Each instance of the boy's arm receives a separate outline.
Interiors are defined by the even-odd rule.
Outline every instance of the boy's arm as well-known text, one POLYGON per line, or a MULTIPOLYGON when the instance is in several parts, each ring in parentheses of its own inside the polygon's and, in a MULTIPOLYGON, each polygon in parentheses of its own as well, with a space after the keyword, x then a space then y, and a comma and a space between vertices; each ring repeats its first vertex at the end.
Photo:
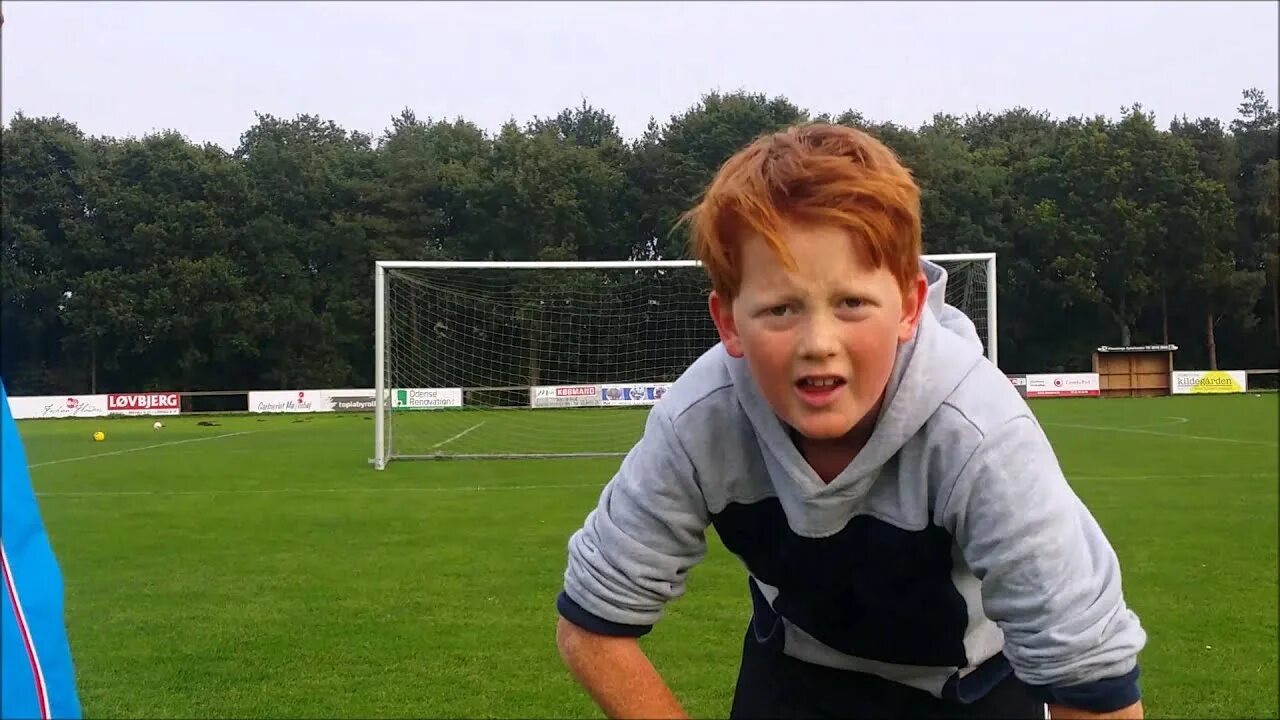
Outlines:
POLYGON ((571 537, 564 586, 555 603, 562 618, 557 629, 558 647, 567 665, 601 708, 612 717, 680 714, 679 706, 641 651, 637 639, 648 632, 658 620, 666 603, 683 595, 687 572, 705 556, 705 529, 710 519, 694 468, 678 438, 662 403, 650 411, 643 436, 624 460, 580 530, 571 537))
POLYGON ((636 638, 599 635, 582 629, 561 617, 557 626, 557 644, 562 656, 575 678, 588 692, 608 718, 686 718, 683 709, 641 649, 636 638))
POLYGON ((1147 638, 1135 614, 1124 603, 1118 559, 1098 524, 1067 483, 1046 437, 1031 416, 1020 416, 984 438, 946 497, 940 498, 941 523, 951 531, 970 568, 981 581, 984 610, 1001 628, 1005 637, 1004 652, 1017 674, 1051 709, 1052 717, 1092 717, 1096 714, 1125 713, 1113 717, 1141 717, 1137 656, 1147 638))

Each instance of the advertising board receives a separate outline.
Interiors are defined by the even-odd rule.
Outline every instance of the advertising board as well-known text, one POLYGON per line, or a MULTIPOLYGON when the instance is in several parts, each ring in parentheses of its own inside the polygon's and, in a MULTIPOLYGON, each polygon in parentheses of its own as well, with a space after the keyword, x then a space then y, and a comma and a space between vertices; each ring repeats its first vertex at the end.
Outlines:
POLYGON ((180 394, 175 392, 166 393, 113 393, 107 395, 107 406, 108 414, 143 416, 168 415, 178 415, 181 411, 180 394))
POLYGON ((600 386, 600 401, 603 406, 639 406, 652 405, 662 398, 670 387, 672 383, 630 383, 628 384, 604 384, 600 386))
POLYGON ((282 390, 278 391, 250 391, 248 397, 248 408, 250 413, 297 413, 330 412, 331 408, 320 391, 312 390, 282 390))
POLYGON ((1030 374, 1026 376, 1026 397, 1031 398, 1066 397, 1096 397, 1100 395, 1099 375, 1095 373, 1057 373, 1053 374, 1030 374))
POLYGON ((1171 381, 1171 394, 1220 394, 1245 393, 1248 384, 1247 373, 1243 371, 1173 371, 1171 381))
POLYGON ((104 394, 96 395, 73 395, 8 397, 11 412, 14 418, 19 420, 23 419, 101 417, 108 415, 108 396, 104 394))
POLYGON ((337 390, 328 390, 320 391, 328 401, 332 412, 373 412, 376 408, 376 398, 374 389, 341 389, 337 390))
POLYGON ((1022 397, 1027 397, 1027 376, 1024 374, 1016 374, 1012 375, 1006 375, 1012 384, 1022 397))
POLYGON ((598 406, 602 404, 601 391, 601 386, 596 384, 582 385, 535 386, 530 389, 530 408, 554 408, 598 406))
MULTIPOLYGON (((249 411, 255 413, 309 413, 332 412, 373 412, 376 408, 375 390, 371 388, 355 388, 351 389, 318 389, 267 391, 253 391, 249 393, 249 411)), ((461 389, 406 389, 394 391, 391 395, 393 407, 414 408, 425 408, 445 405, 452 406, 461 406, 461 389), (427 400, 433 393, 451 399, 447 402, 437 402, 433 404, 427 400)))
MULTIPOLYGON (((397 409, 403 409, 424 410, 463 406, 463 393, 461 388, 409 388, 393 390, 392 399, 392 408, 397 409)), ((372 390, 369 398, 373 399, 372 390)))

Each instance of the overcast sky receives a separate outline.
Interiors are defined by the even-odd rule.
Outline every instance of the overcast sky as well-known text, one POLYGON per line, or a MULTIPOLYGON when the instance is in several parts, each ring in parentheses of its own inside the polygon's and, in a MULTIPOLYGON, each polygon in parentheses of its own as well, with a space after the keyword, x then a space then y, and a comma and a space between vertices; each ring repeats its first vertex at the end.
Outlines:
POLYGON ((811 112, 858 110, 870 119, 918 126, 938 110, 957 114, 1024 106, 1062 116, 1120 113, 1120 107, 1140 101, 1164 127, 1175 114, 1233 119, 1242 89, 1256 85, 1278 100, 1278 2, 1248 2, 738 3, 152 2, 43 2, 7 0, 4 4, 0 98, 5 124, 18 109, 31 116, 62 115, 93 135, 127 136, 174 128, 192 140, 233 148, 258 111, 288 117, 307 112, 377 136, 404 106, 424 117, 464 117, 492 131, 511 117, 522 123, 586 101, 611 113, 627 138, 640 134, 652 115, 663 121, 695 104, 704 91, 742 89, 786 97, 811 112))

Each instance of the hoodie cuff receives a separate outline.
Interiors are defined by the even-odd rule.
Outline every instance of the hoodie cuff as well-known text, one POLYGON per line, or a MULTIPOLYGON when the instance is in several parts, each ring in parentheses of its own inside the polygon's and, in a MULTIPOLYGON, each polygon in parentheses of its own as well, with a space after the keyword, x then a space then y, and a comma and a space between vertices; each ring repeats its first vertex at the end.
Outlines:
POLYGON ((1029 686, 1036 699, 1042 702, 1099 713, 1113 712, 1137 703, 1141 698, 1138 682, 1140 671, 1136 665, 1131 671, 1120 676, 1065 687, 1043 686, 1029 686))
POLYGON ((557 609, 560 615, 573 624, 587 631, 602 635, 618 637, 640 637, 652 631, 652 625, 629 625, 612 622, 599 617, 584 609, 565 592, 561 591, 558 596, 556 602, 557 609))

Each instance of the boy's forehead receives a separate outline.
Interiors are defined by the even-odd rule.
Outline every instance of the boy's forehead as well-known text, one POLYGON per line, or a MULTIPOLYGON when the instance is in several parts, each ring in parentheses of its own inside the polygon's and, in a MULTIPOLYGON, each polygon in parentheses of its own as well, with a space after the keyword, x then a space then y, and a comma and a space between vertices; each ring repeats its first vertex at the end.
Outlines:
POLYGON ((801 275, 821 274, 823 270, 848 269, 851 264, 862 270, 863 262, 854 248, 852 238, 844 231, 837 228, 801 229, 782 228, 776 238, 783 248, 779 249, 755 231, 743 233, 738 244, 737 264, 743 278, 750 276, 783 280, 801 275))
POLYGON ((739 271, 738 299, 774 301, 781 295, 827 295, 831 293, 885 293, 898 284, 887 267, 874 267, 857 250, 851 237, 839 238, 810 236, 807 251, 792 255, 796 262, 794 269, 788 268, 785 260, 763 237, 758 235, 744 242, 736 258, 739 271))
MULTIPOLYGON (((773 279, 782 281, 793 273, 787 266, 787 260, 777 248, 773 246, 758 232, 744 233, 737 244, 736 261, 740 275, 744 280, 751 278, 761 280, 773 279)), ((788 244, 785 235, 779 238, 784 245, 788 244)))

